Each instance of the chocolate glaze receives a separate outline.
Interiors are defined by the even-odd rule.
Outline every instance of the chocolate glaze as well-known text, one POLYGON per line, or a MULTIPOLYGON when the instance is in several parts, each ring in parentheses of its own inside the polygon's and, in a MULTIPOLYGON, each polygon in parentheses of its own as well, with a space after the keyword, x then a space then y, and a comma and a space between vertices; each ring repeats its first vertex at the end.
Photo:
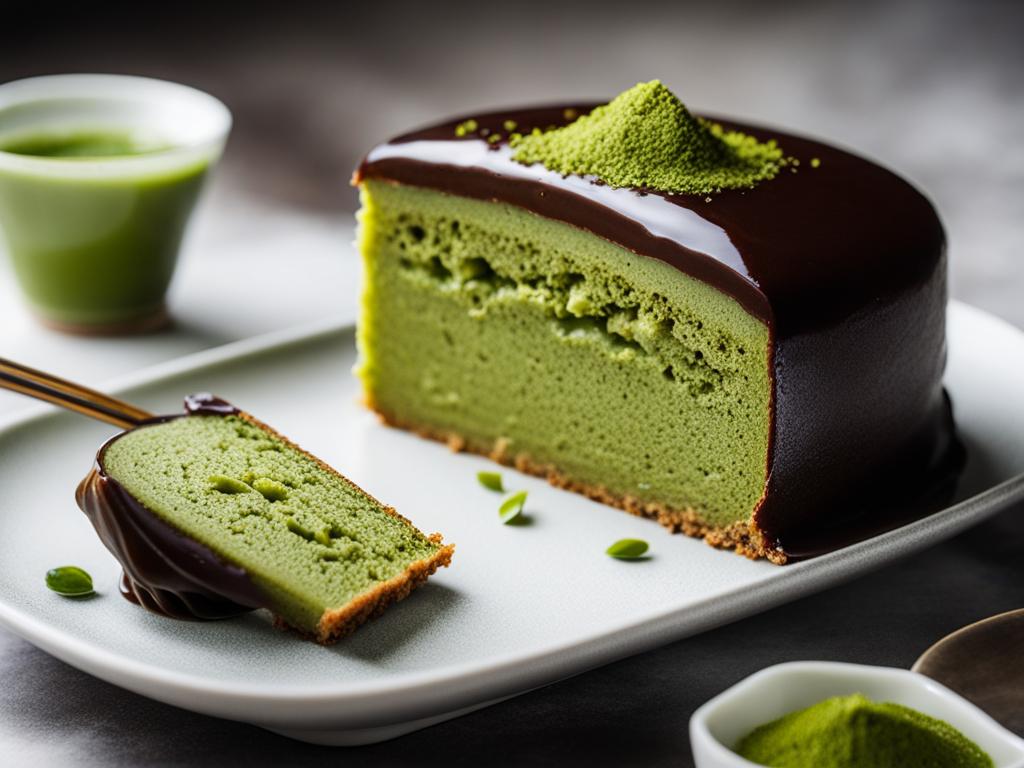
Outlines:
MULTIPOLYGON (((103 460, 107 448, 127 432, 122 432, 109 440, 99 449, 93 469, 79 485, 76 494, 78 505, 89 518, 103 543, 122 565, 121 593, 128 599, 155 613, 176 618, 201 619, 219 619, 269 606, 267 599, 242 568, 224 561, 210 549, 181 533, 149 510, 105 471, 103 460)), ((191 416, 221 416, 240 413, 237 409, 225 401, 207 394, 186 397, 184 414, 159 417, 143 422, 140 426, 191 416)))
POLYGON ((724 292, 769 326, 773 388, 767 486, 753 519, 769 545, 791 559, 817 554, 896 526, 936 508, 947 499, 965 459, 940 382, 945 359, 946 260, 944 231, 932 206, 914 187, 886 169, 842 150, 801 137, 724 120, 719 122, 765 140, 774 138, 797 163, 751 190, 730 190, 711 195, 671 195, 648 189, 613 189, 590 177, 568 176, 514 162, 506 139, 489 143, 483 136, 507 133, 503 123, 513 119, 519 132, 565 124, 595 104, 516 109, 471 116, 480 128, 473 134, 457 139, 454 128, 468 118, 454 119, 399 137, 370 151, 353 180, 379 179, 514 205, 590 232, 644 256, 658 259, 724 292))
POLYGON ((242 412, 234 405, 210 393, 198 393, 184 397, 184 405, 185 414, 192 415, 237 415, 242 412))

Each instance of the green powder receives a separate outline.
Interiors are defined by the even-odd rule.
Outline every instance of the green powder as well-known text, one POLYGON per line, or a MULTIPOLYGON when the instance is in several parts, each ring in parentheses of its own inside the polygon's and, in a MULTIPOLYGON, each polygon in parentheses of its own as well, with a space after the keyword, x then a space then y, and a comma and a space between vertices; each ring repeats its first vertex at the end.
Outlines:
POLYGON ((855 695, 831 698, 757 728, 741 740, 736 750, 742 757, 756 763, 777 768, 932 768, 982 768, 994 766, 992 759, 973 742, 948 723, 894 703, 875 703, 862 695, 855 695))
POLYGON ((524 164, 540 163, 549 169, 565 174, 594 175, 610 186, 645 188, 668 193, 707 194, 723 190, 748 188, 776 176, 785 162, 782 150, 772 141, 761 143, 752 137, 693 116, 673 93, 658 80, 637 85, 567 126, 547 131, 536 130, 511 141, 516 150, 512 159, 524 164))

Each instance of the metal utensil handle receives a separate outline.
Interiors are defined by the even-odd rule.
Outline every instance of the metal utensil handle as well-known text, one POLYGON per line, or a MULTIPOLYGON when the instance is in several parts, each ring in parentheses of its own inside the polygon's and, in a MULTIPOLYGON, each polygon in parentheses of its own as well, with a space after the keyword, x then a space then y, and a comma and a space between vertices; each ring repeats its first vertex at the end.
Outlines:
POLYGON ((48 402, 125 429, 136 426, 142 421, 152 418, 152 414, 128 403, 83 386, 0 357, 0 387, 48 402))

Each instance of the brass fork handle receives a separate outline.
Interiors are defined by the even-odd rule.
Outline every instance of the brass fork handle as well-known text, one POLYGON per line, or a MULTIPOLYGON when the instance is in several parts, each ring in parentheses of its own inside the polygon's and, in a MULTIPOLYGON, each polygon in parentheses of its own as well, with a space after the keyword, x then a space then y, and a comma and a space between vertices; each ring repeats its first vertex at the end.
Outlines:
POLYGON ((142 421, 153 418, 153 414, 116 398, 47 373, 5 359, 0 357, 0 388, 10 390, 48 402, 125 429, 136 426, 142 421))

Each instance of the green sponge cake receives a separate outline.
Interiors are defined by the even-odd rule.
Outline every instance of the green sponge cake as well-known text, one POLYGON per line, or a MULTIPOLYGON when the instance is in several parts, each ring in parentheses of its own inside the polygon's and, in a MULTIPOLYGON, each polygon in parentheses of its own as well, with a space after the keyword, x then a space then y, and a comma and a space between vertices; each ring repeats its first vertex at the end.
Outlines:
POLYGON ((941 225, 927 201, 905 181, 866 160, 809 140, 694 117, 663 85, 641 84, 607 104, 509 110, 451 120, 393 140, 372 150, 354 176, 362 195, 359 242, 365 265, 359 372, 369 405, 387 422, 492 458, 742 554, 783 563, 896 524, 954 475, 961 460, 941 382, 944 354, 945 254, 941 225))
POLYGON ((213 618, 259 607, 269 608, 281 622, 324 643, 335 640, 407 594, 452 557, 453 546, 442 544, 440 535, 425 536, 392 509, 375 500, 339 474, 253 418, 207 397, 188 401, 190 414, 140 426, 109 441, 99 453, 97 468, 80 486, 78 498, 104 541, 124 565, 127 595, 154 611, 184 617, 213 618))
POLYGON ((764 356, 769 341, 766 328, 717 291, 695 280, 680 279, 671 267, 654 260, 640 260, 620 247, 516 208, 368 180, 365 186, 363 243, 371 257, 361 338, 363 357, 360 372, 372 405, 392 421, 519 465, 523 470, 549 474, 560 483, 614 497, 658 497, 676 501, 701 496, 707 524, 727 529, 734 509, 754 506, 763 491, 768 434, 769 381, 764 356), (706 479, 725 465, 731 470, 715 483, 706 479), (404 224, 413 213, 424 235, 404 224))

